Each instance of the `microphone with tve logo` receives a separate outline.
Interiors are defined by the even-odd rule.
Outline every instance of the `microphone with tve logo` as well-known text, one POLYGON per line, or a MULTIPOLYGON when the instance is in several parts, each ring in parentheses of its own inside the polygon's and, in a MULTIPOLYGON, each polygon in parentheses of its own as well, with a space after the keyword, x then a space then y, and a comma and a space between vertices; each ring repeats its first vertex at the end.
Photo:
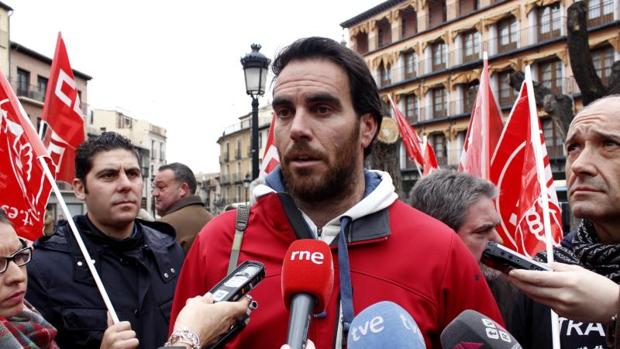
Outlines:
POLYGON ((473 310, 465 310, 454 319, 442 332, 440 338, 443 349, 463 349, 467 348, 486 349, 521 349, 521 346, 512 335, 501 326, 489 318, 473 310))
POLYGON ((388 301, 383 301, 370 306, 358 314, 353 320, 350 327, 348 335, 347 344, 349 349, 424 349, 426 348, 423 336, 416 322, 407 311, 395 303, 388 301))
POLYGON ((301 349, 305 347, 311 314, 323 312, 333 290, 334 272, 331 250, 325 242, 318 240, 303 239, 294 241, 289 247, 283 262, 282 273, 282 292, 285 305, 290 312, 287 342, 293 349, 301 349))

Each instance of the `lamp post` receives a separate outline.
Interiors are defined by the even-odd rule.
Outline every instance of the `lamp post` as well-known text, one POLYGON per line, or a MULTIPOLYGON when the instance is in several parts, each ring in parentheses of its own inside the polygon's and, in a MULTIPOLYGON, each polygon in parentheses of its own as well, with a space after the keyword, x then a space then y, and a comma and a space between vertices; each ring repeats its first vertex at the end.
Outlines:
POLYGON ((265 91, 267 72, 270 63, 269 59, 259 52, 261 46, 257 44, 251 44, 252 51, 241 58, 241 63, 243 67, 245 77, 246 93, 252 97, 251 142, 252 164, 252 180, 257 178, 259 173, 258 148, 258 97, 263 95, 265 91))

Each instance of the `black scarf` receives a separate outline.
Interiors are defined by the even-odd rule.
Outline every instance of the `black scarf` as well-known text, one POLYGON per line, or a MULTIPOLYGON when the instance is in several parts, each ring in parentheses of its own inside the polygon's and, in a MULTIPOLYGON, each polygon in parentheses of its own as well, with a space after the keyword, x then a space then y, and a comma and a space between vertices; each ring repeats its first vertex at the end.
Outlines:
MULTIPOLYGON (((586 220, 582 220, 572 241, 568 244, 561 245, 554 248, 554 256, 556 261, 571 264, 577 264, 589 270, 593 271, 610 279, 616 282, 620 282, 620 244, 607 244, 600 241, 592 223, 586 220)), ((546 260, 546 253, 541 253, 541 259, 546 260)))

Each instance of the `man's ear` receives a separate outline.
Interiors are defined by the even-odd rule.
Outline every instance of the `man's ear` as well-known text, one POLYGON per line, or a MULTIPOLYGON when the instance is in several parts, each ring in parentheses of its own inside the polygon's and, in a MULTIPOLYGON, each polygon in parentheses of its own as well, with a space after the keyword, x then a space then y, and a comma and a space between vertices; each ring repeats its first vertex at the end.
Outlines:
POLYGON ((186 197, 191 195, 194 193, 190 193, 189 185, 185 182, 183 182, 180 186, 181 193, 181 197, 186 197))
POLYGON ((84 201, 86 197, 87 191, 85 183, 81 180, 77 178, 74 178, 73 183, 73 188, 75 195, 79 200, 84 201))
POLYGON ((375 136, 378 131, 378 124, 375 117, 372 114, 368 113, 361 116, 360 121, 360 138, 361 144, 364 149, 368 147, 371 143, 375 136))

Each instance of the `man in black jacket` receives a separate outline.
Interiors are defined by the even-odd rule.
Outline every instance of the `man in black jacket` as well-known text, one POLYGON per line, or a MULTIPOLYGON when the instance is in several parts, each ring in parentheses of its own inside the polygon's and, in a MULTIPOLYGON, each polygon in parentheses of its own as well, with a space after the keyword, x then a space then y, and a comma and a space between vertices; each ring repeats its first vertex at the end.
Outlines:
POLYGON ((565 148, 567 156, 566 171, 569 204, 575 217, 582 219, 576 231, 566 235, 560 246, 554 248, 555 263, 553 272, 538 272, 519 270, 510 271, 511 279, 528 297, 521 295, 508 328, 524 348, 551 348, 551 338, 549 306, 560 314, 560 336, 562 349, 592 348, 601 349, 606 346, 606 334, 613 333, 620 303, 618 282, 620 282, 620 118, 618 114, 620 107, 620 96, 615 95, 600 99, 590 104, 575 116, 567 133, 565 148))
MULTIPOLYGON (((170 307, 183 257, 183 251, 176 242, 173 229, 166 224, 141 221, 136 219, 140 207, 143 184, 138 154, 127 139, 113 132, 104 132, 101 136, 88 140, 78 148, 76 156, 76 177, 73 183, 75 196, 86 203, 88 214, 73 217, 120 320, 129 321, 136 332, 141 348, 154 348, 164 343, 167 337, 170 307)), ((90 272, 66 221, 58 226, 52 236, 42 238, 34 244, 35 252, 28 268, 30 278, 26 297, 58 331, 57 342, 61 348, 99 348, 107 323, 106 309, 90 272)))

